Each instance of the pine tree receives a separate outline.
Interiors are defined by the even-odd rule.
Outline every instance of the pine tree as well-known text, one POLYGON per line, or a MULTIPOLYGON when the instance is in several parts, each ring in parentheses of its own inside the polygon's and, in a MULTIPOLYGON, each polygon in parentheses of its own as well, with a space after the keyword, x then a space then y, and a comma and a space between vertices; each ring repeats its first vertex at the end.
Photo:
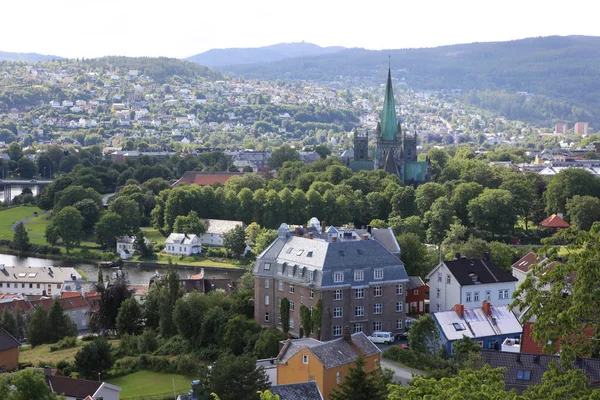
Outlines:
POLYGON ((77 326, 64 311, 58 300, 55 300, 48 314, 48 318, 47 337, 46 342, 50 343, 54 343, 68 336, 77 336, 77 326))
POLYGON ((362 357, 359 357, 349 371, 349 374, 340 386, 334 389, 330 396, 330 400, 362 400, 366 399, 373 400, 387 400, 387 391, 384 380, 382 379, 380 369, 375 369, 369 373, 364 370, 365 362, 362 357))
POLYGON ((20 251, 24 251, 28 250, 30 244, 28 234, 23 223, 22 222, 18 222, 15 227, 14 232, 13 240, 12 242, 13 248, 20 251))

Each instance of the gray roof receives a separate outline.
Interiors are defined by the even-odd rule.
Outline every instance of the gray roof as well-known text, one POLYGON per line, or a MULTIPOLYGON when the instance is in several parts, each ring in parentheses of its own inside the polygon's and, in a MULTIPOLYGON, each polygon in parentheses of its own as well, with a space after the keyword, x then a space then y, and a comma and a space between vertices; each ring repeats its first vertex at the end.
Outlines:
POLYGON ((2 328, 0 328, 0 352, 14 348, 19 347, 21 343, 5 330, 2 328))
POLYGON ((40 283, 61 283, 73 280, 71 275, 74 275, 76 279, 81 279, 81 275, 73 268, 61 267, 35 267, 13 266, 8 266, 0 265, 0 282, 40 283))
POLYGON ((366 337, 364 333, 360 332, 351 335, 352 340, 352 344, 347 341, 342 337, 310 348, 311 353, 321 362, 325 369, 328 369, 355 361, 360 356, 365 357, 380 353, 382 351, 376 346, 366 337), (356 348, 360 349, 361 353, 357 352, 356 348))
POLYGON ((274 395, 278 395, 281 400, 323 400, 323 397, 320 392, 316 382, 312 381, 313 382, 296 383, 292 384, 271 386, 270 390, 274 395))
POLYGON ((244 223, 241 221, 228 220, 208 219, 204 219, 207 227, 206 233, 211 234, 223 234, 228 232, 238 226, 244 226, 244 223))
POLYGON ((317 346, 322 344, 322 342, 318 340, 310 338, 303 338, 299 339, 287 340, 284 345, 278 357, 279 363, 285 363, 304 348, 317 346))
POLYGON ((194 238, 198 238, 197 235, 193 234, 175 233, 171 233, 165 241, 166 244, 187 244, 185 245, 191 244, 194 238))
POLYGON ((406 289, 411 290, 424 286, 425 284, 421 277, 417 276, 409 276, 409 282, 406 289))

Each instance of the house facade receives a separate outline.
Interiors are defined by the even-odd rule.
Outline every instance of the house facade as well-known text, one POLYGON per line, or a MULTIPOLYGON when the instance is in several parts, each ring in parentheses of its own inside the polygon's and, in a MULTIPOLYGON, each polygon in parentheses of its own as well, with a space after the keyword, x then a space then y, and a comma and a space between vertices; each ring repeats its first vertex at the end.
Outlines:
POLYGON ((81 276, 74 268, 58 267, 38 267, 6 266, 2 264, 0 267, 0 294, 44 295, 47 296, 59 295, 65 283, 83 279, 81 276))
POLYGON ((205 233, 199 237, 202 245, 206 246, 210 246, 223 247, 223 235, 228 232, 232 230, 238 226, 245 227, 244 223, 241 221, 226 220, 208 219, 204 219, 207 229, 205 233))
MULTIPOLYGON (((136 236, 122 236, 117 240, 116 245, 116 252, 122 259, 126 260, 132 258, 135 252, 135 244, 136 236)), ((147 246, 152 243, 146 238, 144 238, 144 241, 147 246)))
POLYGON ((277 385, 284 385, 305 382, 316 382, 320 392, 326 400, 330 398, 331 392, 341 384, 348 377, 350 369, 361 355, 365 363, 364 371, 370 372, 379 366, 381 351, 362 332, 351 334, 349 329, 345 329, 343 337, 326 342, 322 342, 311 338, 293 339, 286 341, 277 358, 277 385))
POLYGON ((194 234, 176 233, 171 233, 165 241, 165 250, 168 254, 177 255, 184 255, 188 256, 192 255, 196 255, 201 253, 201 242, 198 236, 194 234))
POLYGON ((489 301, 484 301, 480 307, 468 308, 461 304, 455 305, 452 310, 432 313, 440 334, 440 344, 445 348, 448 355, 453 354, 453 344, 457 341, 461 340, 464 336, 476 342, 484 349, 500 350, 501 344, 507 339, 521 339, 522 328, 517 317, 507 306, 493 306, 489 301))
POLYGON ((467 307, 473 307, 485 300, 496 306, 510 305, 517 279, 513 275, 490 262, 489 255, 482 259, 467 259, 458 253, 455 259, 450 261, 444 261, 437 265, 428 275, 430 290, 430 312, 448 311, 456 304, 463 304, 467 307))
POLYGON ((6 330, 0 327, 0 373, 4 372, 17 370, 19 366, 19 352, 20 342, 6 331, 6 330))
POLYGON ((289 332, 298 337, 301 332, 300 309, 303 304, 312 312, 320 299, 322 304, 320 340, 329 340, 341 337, 345 326, 349 326, 353 333, 363 332, 386 331, 397 333, 404 332, 406 316, 405 296, 408 279, 403 263, 380 243, 367 235, 350 239, 351 234, 345 235, 348 239, 339 240, 339 233, 330 235, 324 225, 319 232, 312 228, 296 227, 290 231, 288 224, 282 224, 278 231, 278 238, 258 256, 253 271, 255 277, 255 321, 265 326, 282 328, 281 313, 281 301, 285 298, 290 301, 289 332))
POLYGON ((429 313, 429 285, 424 283, 422 279, 418 276, 410 276, 406 292, 406 299, 407 313, 411 316, 417 316, 429 313))

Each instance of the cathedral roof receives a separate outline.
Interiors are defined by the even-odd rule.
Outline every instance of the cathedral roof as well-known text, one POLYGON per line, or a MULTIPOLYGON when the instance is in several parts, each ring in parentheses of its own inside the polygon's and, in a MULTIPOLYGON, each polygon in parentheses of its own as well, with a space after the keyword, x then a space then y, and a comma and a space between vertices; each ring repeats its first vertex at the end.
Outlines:
POLYGON ((389 68, 383 107, 381 114, 381 138, 384 140, 397 140, 398 123, 396 113, 394 96, 391 78, 391 71, 389 68))

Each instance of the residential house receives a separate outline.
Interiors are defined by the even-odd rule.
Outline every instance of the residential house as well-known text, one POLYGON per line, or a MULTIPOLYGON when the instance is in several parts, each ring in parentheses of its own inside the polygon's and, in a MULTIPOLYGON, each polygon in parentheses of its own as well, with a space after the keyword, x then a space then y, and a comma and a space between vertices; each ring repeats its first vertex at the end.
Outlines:
POLYGON ((61 297, 58 301, 64 311, 72 320, 76 325, 79 331, 88 329, 88 325, 90 306, 87 300, 80 292, 75 296, 69 296, 61 297))
POLYGON ((179 255, 187 255, 187 256, 199 254, 201 253, 201 242, 198 236, 194 234, 180 233, 171 233, 165 241, 165 250, 168 254, 179 255))
POLYGON ((21 343, 4 329, 0 327, 0 372, 5 372, 10 371, 17 370, 19 366, 19 348, 21 343))
POLYGON ((117 386, 100 381, 95 381, 80 379, 74 379, 61 376, 51 375, 50 368, 46 368, 45 373, 46 381, 52 392, 58 395, 63 395, 68 400, 79 400, 87 398, 89 396, 94 400, 119 400, 120 396, 121 388, 117 386))
MULTIPOLYGON (((502 368, 503 372, 506 390, 516 389, 520 394, 531 385, 541 385, 543 374, 550 370, 550 364, 555 363, 560 368, 563 363, 559 356, 547 355, 501 352, 489 350, 482 350, 481 365, 487 364, 494 368, 502 368)), ((600 360, 596 359, 582 358, 584 359, 577 359, 569 365, 564 366, 569 369, 579 369, 586 377, 591 387, 598 388, 600 381, 600 360)))
POLYGON ((454 260, 441 262, 428 275, 430 290, 430 312, 448 311, 456 304, 463 304, 467 307, 471 307, 485 300, 496 306, 511 304, 511 297, 515 289, 516 277, 492 263, 488 253, 484 259, 468 259, 457 253, 454 260))
POLYGON ((326 400, 330 397, 331 392, 341 384, 348 377, 350 369, 361 356, 365 362, 365 371, 369 372, 377 368, 380 362, 381 350, 370 341, 362 332, 350 334, 350 328, 345 328, 343 337, 326 342, 322 342, 311 338, 291 339, 286 341, 277 358, 277 385, 285 385, 306 382, 316 382, 320 392, 326 400))
POLYGON ((318 231, 315 226, 295 227, 291 232, 288 224, 282 224, 278 231, 278 237, 257 258, 253 271, 255 277, 255 320, 264 326, 282 327, 280 304, 284 297, 290 301, 289 330, 292 335, 300 336, 300 307, 304 305, 312 310, 320 299, 324 311, 322 315, 320 339, 327 340, 342 336, 342 328, 349 325, 354 333, 380 331, 403 332, 405 321, 405 291, 408 278, 402 261, 392 254, 379 242, 366 234, 359 237, 354 231, 340 232, 331 227, 326 229, 324 223, 318 231))
POLYGON ((432 314, 440 333, 441 345, 445 347, 448 355, 453 354, 453 343, 460 340, 465 336, 470 339, 477 342, 482 348, 498 350, 505 339, 521 339, 522 327, 514 313, 508 309, 508 306, 493 306, 489 301, 483 301, 482 307, 468 308, 461 304, 455 305, 453 309, 449 311, 436 312, 432 314))
POLYGON ((409 281, 407 285, 406 296, 407 313, 412 317, 429 313, 429 285, 424 283, 420 276, 409 276, 409 281))
POLYGON ((6 266, 0 263, 0 294, 15 293, 26 295, 39 295, 52 296, 60 293, 63 286, 66 282, 82 279, 81 275, 73 268, 61 267, 36 267, 6 266))
POLYGON ((189 276, 187 279, 181 279, 180 281, 186 292, 199 291, 197 292, 206 293, 217 290, 221 290, 227 293, 231 293, 235 287, 235 282, 233 279, 221 278, 205 278, 204 268, 202 268, 200 273, 189 276))
POLYGON ((207 229, 206 231, 200 238, 202 245, 207 246, 223 247, 223 235, 239 226, 245 229, 245 224, 241 221, 228 220, 206 219, 204 221, 206 225, 207 229))
MULTIPOLYGON (((117 253, 122 259, 126 260, 131 258, 135 252, 135 244, 136 236, 122 236, 117 240, 116 245, 116 249, 117 253)), ((143 239, 145 243, 147 247, 152 243, 146 238, 143 239)))
POLYGON ((553 214, 539 223, 540 227, 547 229, 551 233, 553 234, 557 232, 562 229, 567 229, 571 226, 563 219, 561 214, 553 214))
POLYGON ((308 382, 280 385, 275 385, 270 387, 269 390, 273 395, 279 396, 279 400, 323 400, 323 397, 316 382, 308 382))

